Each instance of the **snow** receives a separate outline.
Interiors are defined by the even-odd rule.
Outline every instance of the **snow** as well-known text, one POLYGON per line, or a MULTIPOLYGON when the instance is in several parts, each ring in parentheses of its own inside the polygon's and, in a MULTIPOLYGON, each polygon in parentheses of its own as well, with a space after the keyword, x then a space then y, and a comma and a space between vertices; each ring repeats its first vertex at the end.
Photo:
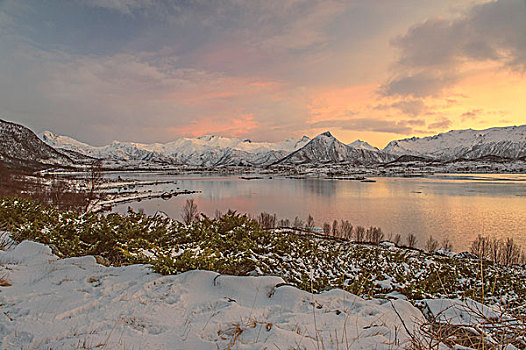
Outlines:
POLYGON ((259 166, 277 164, 284 165, 341 163, 360 164, 374 164, 391 162, 403 155, 423 157, 443 161, 463 159, 483 159, 487 156, 509 158, 517 160, 526 157, 526 125, 520 126, 500 127, 483 130, 456 130, 422 138, 415 137, 392 141, 382 150, 372 146, 365 141, 358 140, 346 145, 338 140, 328 131, 317 136, 312 140, 305 136, 298 140, 291 138, 281 142, 253 142, 247 139, 231 138, 214 135, 207 135, 194 138, 181 138, 171 142, 147 144, 115 141, 109 145, 97 147, 86 144, 69 137, 56 135, 48 131, 41 134, 41 138, 49 145, 72 156, 76 154, 103 159, 112 164, 118 165, 123 162, 137 166, 137 162, 143 166, 150 164, 173 165, 182 164, 194 166, 259 166))
POLYGON ((49 145, 59 149, 73 151, 85 155, 98 158, 124 161, 139 160, 147 160, 155 162, 165 162, 175 164, 184 164, 204 166, 237 164, 243 162, 255 165, 269 164, 300 148, 311 140, 305 136, 298 140, 292 138, 278 143, 260 142, 252 142, 246 139, 230 138, 213 135, 207 135, 195 138, 183 138, 164 144, 160 143, 146 144, 115 141, 109 145, 97 147, 86 144, 69 137, 56 135, 49 131, 45 131, 40 137, 49 145))
POLYGON ((369 150, 362 147, 354 147, 346 145, 338 140, 328 131, 317 136, 309 142, 303 147, 290 154, 278 162, 280 164, 303 164, 307 163, 314 164, 341 163, 370 164, 381 163, 387 160, 394 160, 394 157, 376 150, 369 150))
POLYGON ((13 286, 0 288, 0 301, 2 308, 0 327, 0 349, 90 348, 99 345, 107 349, 218 349, 229 348, 250 349, 304 347, 308 349, 324 348, 377 349, 403 349, 410 340, 405 327, 412 332, 424 318, 419 310, 406 301, 400 299, 390 300, 377 299, 367 300, 337 289, 316 295, 287 286, 280 277, 242 277, 226 276, 206 271, 192 271, 177 275, 163 276, 152 272, 147 265, 134 265, 123 267, 107 267, 97 264, 94 257, 71 258, 59 260, 46 245, 25 241, 9 251, 0 251, 0 272, 13 286))
POLYGON ((0 162, 20 166, 30 166, 34 167, 37 163, 44 164, 55 165, 59 164, 64 165, 72 165, 72 159, 66 155, 59 152, 45 143, 40 139, 27 127, 0 119, 0 162))
POLYGON ((453 299, 425 299, 420 302, 425 306, 424 311, 429 317, 440 323, 446 323, 454 325, 475 326, 492 319, 497 320, 502 317, 502 312, 498 312, 498 310, 489 307, 470 299, 465 300, 453 299))
POLYGON ((381 151, 378 148, 371 145, 368 142, 358 139, 353 142, 348 144, 349 147, 361 149, 378 152, 379 151, 381 151))
POLYGON ((484 130, 475 130, 471 129, 463 130, 455 130, 433 136, 421 138, 416 137, 400 140, 390 142, 383 150, 384 152, 399 155, 411 155, 434 158, 444 160, 451 160, 461 158, 473 159, 489 155, 493 155, 511 158, 518 158, 526 156, 526 125, 521 126, 501 127, 497 127, 484 130))

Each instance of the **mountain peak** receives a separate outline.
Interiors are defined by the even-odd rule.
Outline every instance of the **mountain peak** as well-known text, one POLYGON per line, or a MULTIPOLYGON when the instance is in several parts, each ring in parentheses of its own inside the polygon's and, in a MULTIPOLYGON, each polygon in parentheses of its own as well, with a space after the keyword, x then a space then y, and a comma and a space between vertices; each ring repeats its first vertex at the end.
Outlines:
POLYGON ((41 135, 41 139, 45 141, 48 140, 52 140, 56 138, 57 136, 56 134, 50 131, 46 130, 41 135))
POLYGON ((368 142, 358 139, 353 142, 347 145, 353 148, 360 149, 375 151, 379 151, 379 149, 371 145, 368 142))
POLYGON ((319 135, 318 136, 318 137, 322 136, 331 138, 335 138, 334 137, 331 133, 330 131, 325 131, 327 132, 324 132, 319 135))
POLYGON ((205 135, 197 137, 198 140, 210 141, 215 140, 221 137, 218 136, 216 135, 205 135))
POLYGON ((470 159, 476 159, 490 155, 508 158, 517 159, 523 157, 526 153, 526 125, 521 127, 497 127, 481 130, 468 129, 462 130, 454 130, 432 136, 422 137, 415 137, 392 141, 384 148, 384 152, 399 155, 408 155, 432 158, 441 160, 470 159))
POLYGON ((11 122, 0 120, 0 159, 3 163, 12 164, 18 166, 27 166, 33 168, 40 168, 45 165, 72 165, 72 160, 68 156, 59 152, 41 140, 33 131, 22 125, 11 122))

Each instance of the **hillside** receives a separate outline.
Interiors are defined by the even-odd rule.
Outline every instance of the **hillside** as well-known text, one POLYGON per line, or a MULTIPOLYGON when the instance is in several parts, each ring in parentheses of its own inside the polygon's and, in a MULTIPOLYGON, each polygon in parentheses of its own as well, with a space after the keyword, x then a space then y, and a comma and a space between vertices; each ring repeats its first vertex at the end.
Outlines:
POLYGON ((0 329, 0 347, 7 349, 23 348, 46 349, 86 348, 197 349, 226 349, 230 348, 259 349, 272 345, 285 350, 294 344, 303 344, 301 349, 315 349, 322 341, 329 349, 345 344, 345 340, 332 337, 335 331, 352 340, 353 348, 402 349, 410 343, 410 335, 404 331, 399 315, 406 321, 408 329, 416 329, 416 323, 424 318, 419 310, 403 299, 386 302, 366 300, 341 290, 333 290, 314 296, 307 292, 285 285, 285 281, 278 277, 240 277, 223 275, 208 271, 192 271, 172 276, 163 276, 151 272, 147 266, 107 267, 98 264, 92 256, 59 260, 49 247, 26 240, 11 251, 0 252, 0 262, 13 269, 8 275, 14 286, 2 289, 3 312, 9 315, 0 329), (342 327, 344 318, 350 327, 342 327), (316 312, 317 324, 312 318, 316 312), (312 301, 318 308, 313 311, 312 301))
POLYGON ((0 119, 0 160, 4 163, 17 166, 42 167, 53 165, 70 166, 74 163, 71 158, 48 145, 39 138, 29 129, 21 125, 5 121, 0 119))
POLYGON ((381 151, 378 148, 371 145, 367 142, 359 139, 351 143, 347 144, 347 146, 359 149, 361 149, 378 152, 379 151, 381 151))
POLYGON ((83 143, 69 137, 56 135, 46 130, 41 136, 46 143, 60 150, 74 151, 85 155, 113 161, 131 163, 144 161, 153 163, 172 164, 182 164, 200 166, 238 165, 257 166, 271 164, 307 143, 311 139, 304 137, 298 140, 290 139, 277 143, 253 142, 247 139, 229 138, 212 135, 208 135, 195 138, 183 138, 167 143, 142 144, 138 143, 114 141, 111 145, 96 147, 83 143))
POLYGON ((303 147, 290 154, 274 164, 329 164, 339 163, 360 164, 358 165, 380 163, 394 159, 396 158, 389 154, 362 148, 363 144, 357 147, 346 145, 335 138, 331 133, 327 131, 319 135, 313 139, 303 147))
POLYGON ((81 142, 70 137, 57 135, 49 131, 42 133, 39 139, 32 131, 25 127, 12 122, 0 121, 0 159, 9 164, 37 167, 53 165, 66 166, 82 166, 90 163, 97 159, 103 159, 106 167, 124 168, 159 167, 181 165, 201 167, 231 166, 262 167, 272 165, 317 165, 324 164, 366 166, 374 166, 378 164, 389 164, 394 161, 401 163, 409 157, 418 157, 441 162, 463 161, 506 162, 526 159, 526 125, 478 130, 455 130, 433 136, 420 138, 415 137, 391 141, 382 151, 363 140, 357 140, 347 145, 338 140, 328 131, 317 136, 312 140, 305 136, 299 139, 290 138, 281 142, 254 142, 248 139, 232 138, 210 135, 193 138, 181 138, 171 142, 146 144, 116 141, 104 146, 94 146, 81 142))
POLYGON ((399 155, 412 155, 443 160, 468 159, 475 159, 490 156, 494 156, 513 159, 519 159, 526 156, 526 125, 521 126, 499 127, 482 130, 475 130, 471 129, 463 130, 455 130, 433 136, 420 138, 414 137, 390 142, 383 150, 384 152, 399 155))
MULTIPOLYGON (((525 338, 509 332, 525 330, 523 322, 509 314, 504 315, 498 308, 503 305, 520 313, 524 304, 526 271, 521 265, 503 266, 483 260, 484 278, 480 277, 481 261, 468 252, 455 255, 444 249, 431 253, 398 247, 393 243, 365 244, 319 235, 307 235, 288 230, 263 230, 256 221, 235 213, 229 213, 214 219, 204 217, 187 225, 160 215, 148 216, 138 213, 102 215, 61 211, 26 200, 7 199, 0 201, 0 226, 13 233, 16 243, 0 231, 3 243, 0 249, 0 299, 4 320, 0 329, 0 347, 8 349, 31 348, 105 348, 123 347, 156 348, 220 349, 231 348, 260 349, 275 343, 284 349, 301 341, 302 348, 406 349, 428 322, 442 322, 447 325, 453 320, 458 330, 477 329, 483 322, 488 343, 504 338, 503 344, 521 345, 525 338), (472 300, 483 300, 487 307, 472 300), (486 318, 477 316, 480 309, 486 318), (47 245, 53 241, 53 251, 47 245)), ((468 342, 453 338, 450 343, 467 346, 468 342)))

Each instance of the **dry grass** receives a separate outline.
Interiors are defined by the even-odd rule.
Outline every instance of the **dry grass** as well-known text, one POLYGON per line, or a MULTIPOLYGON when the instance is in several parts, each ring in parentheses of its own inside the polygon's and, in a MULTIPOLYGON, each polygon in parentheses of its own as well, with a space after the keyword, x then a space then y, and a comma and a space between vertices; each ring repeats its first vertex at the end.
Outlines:
MULTIPOLYGON (((14 243, 10 238, 9 232, 3 231, 2 227, 0 227, 0 250, 5 250, 11 247, 14 243)), ((11 284, 8 280, 7 278, 7 274, 3 274, 5 275, 0 276, 0 287, 7 287, 11 286, 11 284)), ((3 265, 1 264, 0 264, 1 267, 3 265)))
POLYGON ((89 202, 88 193, 75 190, 67 180, 56 178, 45 178, 30 169, 6 167, 0 160, 0 198, 5 197, 11 197, 30 198, 38 201, 43 204, 52 205, 65 210, 73 210, 81 212, 85 210, 89 202))
POLYGON ((16 239, 17 238, 14 239, 11 233, 7 231, 4 231, 8 228, 0 226, 0 250, 8 250, 12 248, 17 244, 16 239))
POLYGON ((428 350, 441 348, 445 345, 449 348, 458 348, 462 347, 467 349, 486 350, 490 350, 507 349, 513 346, 518 349, 526 349, 526 319, 523 317, 513 317, 504 310, 498 317, 489 318, 480 310, 475 307, 470 307, 466 305, 466 311, 481 321, 476 324, 467 325, 463 324, 455 324, 448 320, 441 319, 439 315, 434 319, 430 319, 421 325, 417 332, 412 334, 412 343, 410 349, 415 350, 428 350))
POLYGON ((0 287, 7 287, 11 286, 11 283, 4 277, 0 277, 0 287))
POLYGON ((228 342, 225 348, 229 350, 234 348, 236 345, 241 343, 241 335, 246 331, 250 329, 255 329, 255 337, 253 341, 254 344, 258 343, 260 339, 264 334, 266 332, 270 332, 274 326, 272 322, 259 321, 256 319, 251 317, 244 321, 239 322, 231 324, 227 329, 223 330, 218 330, 217 334, 220 339, 228 342))

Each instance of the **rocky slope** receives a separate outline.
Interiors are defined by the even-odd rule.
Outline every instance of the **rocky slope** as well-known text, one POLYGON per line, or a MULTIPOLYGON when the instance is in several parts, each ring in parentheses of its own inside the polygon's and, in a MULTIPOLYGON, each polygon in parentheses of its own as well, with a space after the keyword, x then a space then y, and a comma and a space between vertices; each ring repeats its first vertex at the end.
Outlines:
POLYGON ((29 129, 21 125, 5 121, 0 119, 0 161, 8 164, 20 166, 40 167, 44 166, 53 165, 71 166, 74 162, 70 157, 56 150, 42 141, 29 129))
POLYGON ((229 138, 211 135, 194 138, 182 138, 172 142, 163 144, 159 143, 145 144, 115 141, 109 145, 97 147, 86 144, 65 136, 56 135, 46 130, 41 136, 46 143, 60 150, 66 151, 73 151, 85 155, 114 161, 127 162, 134 162, 143 161, 160 164, 182 164, 200 166, 238 165, 255 166, 270 164, 284 157, 291 152, 305 145, 310 139, 305 136, 299 140, 289 139, 279 143, 252 142, 247 139, 229 138))
POLYGON ((396 159, 396 157, 384 152, 370 150, 359 147, 354 147, 346 145, 335 138, 331 133, 327 131, 319 135, 313 139, 306 145, 275 163, 276 164, 315 164, 338 163, 345 163, 361 165, 380 163, 396 159))
POLYGON ((383 150, 383 152, 399 155, 411 155, 443 160, 468 159, 474 159, 491 156, 515 159, 526 157, 526 125, 521 126, 501 127, 497 127, 484 130, 475 130, 471 129, 463 130, 455 130, 433 136, 421 138, 416 137, 400 140, 390 142, 383 150))
POLYGON ((254 166, 312 164, 336 164, 369 165, 391 162, 404 157, 422 157, 429 160, 446 161, 482 159, 492 161, 505 161, 519 159, 526 159, 526 125, 478 130, 457 130, 428 137, 403 139, 390 142, 384 149, 380 150, 361 140, 357 140, 347 145, 339 141, 329 132, 322 133, 312 140, 305 136, 300 139, 289 139, 278 143, 254 142, 248 139, 230 138, 210 135, 194 138, 181 138, 172 142, 147 144, 115 141, 106 146, 93 146, 66 136, 61 136, 48 131, 40 135, 41 140, 30 130, 23 126, 13 123, 0 120, 0 160, 6 163, 29 166, 40 165, 54 165, 69 166, 90 164, 94 159, 104 159, 106 166, 132 168, 180 165, 211 167, 218 166, 254 166))

